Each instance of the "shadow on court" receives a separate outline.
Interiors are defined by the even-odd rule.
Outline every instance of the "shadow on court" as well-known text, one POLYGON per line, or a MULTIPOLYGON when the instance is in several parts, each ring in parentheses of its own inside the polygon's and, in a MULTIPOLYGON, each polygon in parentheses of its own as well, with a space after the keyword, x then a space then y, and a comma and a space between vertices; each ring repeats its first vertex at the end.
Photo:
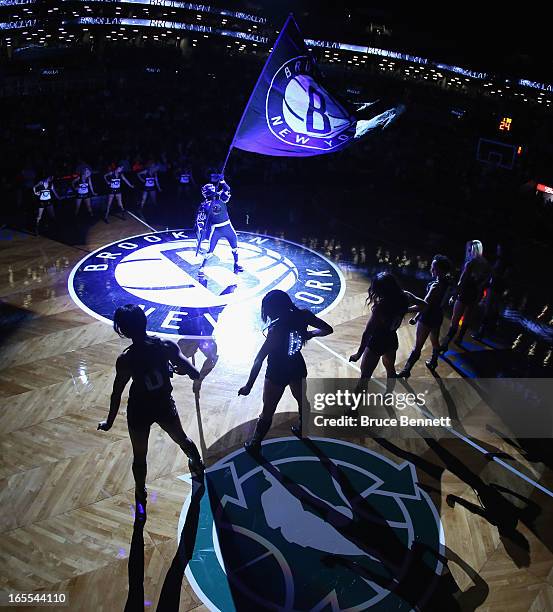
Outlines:
MULTIPOLYGON (((412 462, 424 473, 431 474, 434 479, 438 476, 438 472, 446 469, 473 489, 477 499, 477 504, 457 495, 448 494, 445 502, 452 508, 457 505, 472 513, 481 517, 497 529, 505 550, 517 567, 530 567, 530 545, 527 538, 520 530, 520 526, 524 525, 551 550, 552 538, 548 529, 544 528, 542 510, 548 502, 543 499, 538 504, 532 496, 543 497, 538 491, 532 490, 531 496, 525 495, 524 481, 513 475, 508 486, 495 482, 488 482, 479 474, 484 474, 485 466, 496 457, 516 466, 516 458, 488 442, 471 437, 472 441, 485 450, 485 454, 472 449, 469 445, 457 439, 444 438, 439 441, 432 437, 430 433, 422 428, 414 428, 422 440, 443 467, 429 461, 418 454, 409 453, 385 440, 376 440, 380 445, 397 455, 412 462)), ((438 377, 439 384, 448 409, 448 414, 454 419, 458 419, 458 411, 454 400, 438 377)), ((488 427, 490 433, 496 435, 499 441, 505 440, 524 457, 524 450, 514 441, 506 437, 493 427, 488 427)), ((547 455, 551 456, 551 447, 547 448, 537 440, 533 440, 529 447, 534 449, 533 459, 537 461, 540 451, 547 455)), ((490 404, 490 397, 473 381, 469 379, 467 383, 477 390, 480 396, 490 404)), ((413 391, 407 382, 402 381, 402 385, 408 390, 413 391)), ((466 436, 466 432, 457 425, 458 431, 466 436)))
MULTIPOLYGON (((235 528, 236 508, 230 508, 231 516, 220 503, 220 495, 215 486, 211 486, 208 471, 207 484, 220 552, 234 607, 238 611, 255 609, 260 611, 274 609, 274 590, 266 582, 270 573, 258 571, 257 577, 244 575, 258 559, 270 557, 265 548, 253 547, 250 562, 243 553, 246 542, 242 535, 258 526, 263 533, 274 533, 274 543, 281 542, 285 527, 280 527, 277 534, 265 506, 261 507, 247 501, 266 496, 272 488, 279 493, 270 497, 280 508, 277 512, 284 512, 289 508, 303 515, 308 514, 311 524, 319 525, 321 543, 325 538, 325 532, 331 531, 339 544, 336 550, 324 550, 324 544, 315 542, 307 557, 316 561, 310 568, 310 574, 322 576, 313 593, 315 604, 325 592, 345 594, 338 582, 344 578, 352 585, 370 583, 378 594, 391 594, 401 610, 474 610, 486 600, 488 587, 475 570, 453 552, 441 546, 430 546, 416 535, 410 545, 393 527, 394 520, 374 504, 370 495, 361 496, 358 482, 335 461, 328 456, 316 441, 305 438, 301 442, 312 461, 317 462, 322 479, 332 483, 339 496, 331 502, 319 494, 316 482, 305 487, 305 482, 291 477, 285 468, 286 459, 284 455, 279 461, 269 461, 261 454, 248 457, 250 474, 257 470, 262 474, 254 488, 244 489, 246 506, 239 508, 242 517, 250 511, 245 527, 235 528), (471 581, 472 585, 462 592, 449 569, 450 562, 456 564, 471 581)), ((418 466, 429 473, 434 486, 420 486, 438 493, 435 498, 440 499, 439 485, 443 467, 410 454, 382 440, 383 447, 407 460, 418 459, 418 466)), ((291 602, 293 609, 309 609, 309 590, 315 584, 309 579, 301 582, 292 564, 296 593, 291 602)), ((225 447, 225 439, 236 444, 237 438, 245 437, 243 426, 224 435, 215 445, 220 449, 225 447)), ((296 543, 303 559, 310 544, 296 543)), ((280 414, 282 421, 289 419, 291 415, 280 414)), ((287 518, 288 524, 294 524, 294 515, 287 518)))
MULTIPOLYGON (((163 582, 157 607, 157 612, 177 612, 179 608, 180 597, 183 578, 187 566, 193 554, 198 526, 201 500, 205 492, 205 483, 193 478, 190 506, 179 539, 177 551, 163 582)), ((144 532, 145 522, 135 519, 128 563, 129 592, 124 612, 143 612, 145 604, 144 593, 144 532)))

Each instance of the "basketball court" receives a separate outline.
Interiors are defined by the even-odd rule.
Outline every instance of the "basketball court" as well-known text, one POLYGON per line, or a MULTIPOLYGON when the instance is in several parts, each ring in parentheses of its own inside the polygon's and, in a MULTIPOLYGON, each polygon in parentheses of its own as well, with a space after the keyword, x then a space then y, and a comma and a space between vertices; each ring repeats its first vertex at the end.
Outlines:
MULTIPOLYGON (((518 442, 498 416, 489 419, 485 440, 455 429, 428 440, 416 433, 403 439, 296 440, 289 434, 297 406, 286 390, 264 448, 264 460, 256 460, 241 450, 261 406, 262 381, 258 380, 249 397, 237 397, 263 338, 258 313, 261 296, 272 288, 293 289, 301 302, 335 327, 332 336, 309 342, 304 350, 310 378, 357 378, 360 369, 347 358, 356 350, 368 316, 365 304, 368 280, 363 270, 335 264, 302 244, 252 232, 238 233, 245 275, 238 277, 227 270, 231 258, 222 245, 203 285, 193 277, 195 240, 183 229, 157 231, 135 218, 92 226, 84 244, 74 246, 5 229, 0 234, 2 341, 0 352, 1 539, 2 592, 66 592, 69 610, 120 610, 126 609, 195 610, 408 610, 412 608, 539 612, 553 609, 553 464, 544 464, 532 441, 518 442), (151 431, 148 459, 148 519, 143 529, 135 528, 132 453, 125 422, 125 397, 118 417, 109 433, 96 430, 98 422, 106 418, 117 356, 129 343, 115 334, 108 318, 123 299, 143 305, 151 331, 178 339, 199 368, 208 353, 217 355, 216 365, 195 397, 189 378, 173 379, 174 395, 185 431, 200 447, 208 468, 205 485, 189 479, 186 458, 156 424, 151 431), (375 541, 391 551, 391 564, 400 563, 397 582, 368 550, 375 541), (359 551, 348 534, 360 525, 367 548, 359 551), (416 547, 422 558, 409 556, 416 547)), ((463 415, 481 398, 473 381, 461 378, 455 357, 439 362, 440 381, 460 379, 448 407, 463 415)), ((413 345, 414 327, 402 324, 397 364, 403 364, 413 345)), ((430 352, 427 346, 411 376, 429 377, 424 362, 430 352)), ((473 341, 470 351, 492 350, 473 341)), ((374 376, 385 376, 381 363, 374 376)))

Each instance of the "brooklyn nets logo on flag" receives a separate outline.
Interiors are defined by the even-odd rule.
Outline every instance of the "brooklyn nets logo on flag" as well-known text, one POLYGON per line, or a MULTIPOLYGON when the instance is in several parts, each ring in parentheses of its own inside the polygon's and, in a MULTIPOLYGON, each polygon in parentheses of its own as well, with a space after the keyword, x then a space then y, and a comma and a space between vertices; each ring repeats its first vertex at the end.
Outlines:
POLYGON ((365 104, 363 108, 366 112, 362 115, 322 84, 322 76, 308 50, 294 18, 289 16, 259 77, 237 128, 231 147, 271 156, 310 156, 336 152, 370 131, 387 127, 403 111, 399 106, 388 108, 384 102, 365 104))
POLYGON ((329 152, 341 147, 355 136, 355 120, 347 110, 317 82, 313 75, 313 64, 309 56, 300 56, 286 61, 275 74, 267 93, 266 112, 267 124, 273 135, 284 143, 302 149, 309 149, 321 152, 329 152))

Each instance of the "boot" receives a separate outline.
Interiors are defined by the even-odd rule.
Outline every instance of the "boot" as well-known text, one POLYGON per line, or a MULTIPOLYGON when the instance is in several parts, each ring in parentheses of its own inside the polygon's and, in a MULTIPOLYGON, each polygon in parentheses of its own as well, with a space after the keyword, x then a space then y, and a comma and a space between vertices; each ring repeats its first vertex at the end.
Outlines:
POLYGON ((269 430, 271 425, 271 420, 266 420, 259 417, 257 421, 256 427, 253 435, 248 441, 244 443, 244 447, 247 452, 254 453, 259 453, 261 450, 261 443, 265 436, 269 430))
POLYGON ((188 437, 186 443, 182 444, 181 448, 188 458, 188 464, 191 475, 194 477, 202 478, 205 470, 205 466, 202 460, 197 447, 193 441, 188 437))
POLYGON ((450 343, 459 331, 459 326, 453 327, 455 328, 450 327, 446 335, 442 340, 439 347, 439 354, 443 354, 447 352, 450 343))
POLYGON ((425 361, 425 366, 426 364, 427 368, 433 371, 437 368, 438 364, 438 358, 440 350, 441 349, 432 349, 432 354, 430 359, 425 361))
POLYGON ((416 348, 413 349, 406 362, 403 368, 397 375, 398 378, 405 378, 405 379, 409 378, 412 369, 420 357, 420 351, 416 348))
POLYGON ((439 354, 443 354, 447 352, 449 348, 449 344, 455 335, 456 329, 455 332, 451 333, 451 329, 448 333, 442 340, 439 347, 439 354))
POLYGON ((411 371, 419 356, 414 356, 412 353, 407 360, 402 370, 397 373, 397 378, 403 378, 407 379, 410 377, 411 371))
POLYGON ((238 254, 237 250, 233 250, 232 255, 233 253, 234 267, 234 273, 236 274, 244 271, 244 269, 239 263, 238 258, 238 254))
POLYGON ((190 442, 186 448, 182 448, 188 457, 188 464, 191 475, 198 478, 203 478, 205 467, 198 450, 195 444, 190 440, 190 442))
POLYGON ((205 466, 198 453, 198 458, 189 458, 188 463, 189 469, 192 476, 200 479, 204 477, 203 476, 205 471, 205 466))
POLYGON ((394 392, 397 382, 398 377, 397 372, 395 376, 390 376, 388 373, 386 380, 386 385, 385 389, 384 394, 390 394, 394 392))
POLYGON ((294 435, 300 439, 302 439, 303 435, 302 430, 302 422, 301 413, 300 415, 297 424, 290 427, 291 431, 294 435))
POLYGON ((414 364, 413 364, 408 361, 407 361, 403 368, 397 373, 397 377, 399 378, 403 378, 407 379, 410 377, 411 371, 412 368, 414 364))

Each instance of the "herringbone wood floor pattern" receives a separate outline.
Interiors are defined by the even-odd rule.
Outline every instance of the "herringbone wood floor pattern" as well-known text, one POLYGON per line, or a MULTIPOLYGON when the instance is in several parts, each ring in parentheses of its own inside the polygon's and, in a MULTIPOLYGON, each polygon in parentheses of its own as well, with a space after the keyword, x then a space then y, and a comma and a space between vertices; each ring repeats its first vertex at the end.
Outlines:
MULTIPOLYGON (((130 448, 123 408, 111 432, 96 432, 97 422, 106 417, 116 357, 127 343, 116 336, 109 326, 88 316, 75 305, 67 293, 67 278, 72 267, 84 254, 104 244, 146 231, 137 221, 129 220, 91 229, 85 245, 69 246, 44 238, 4 230, 0 242, 0 297, 2 301, 3 337, 0 352, 0 560, 1 564, 0 591, 68 591, 71 610, 115 611, 124 609, 128 589, 127 566, 133 523, 133 485, 130 448)), ((518 524, 529 548, 503 538, 494 524, 459 505, 447 506, 446 495, 453 494, 478 504, 474 490, 443 466, 439 458, 418 439, 402 443, 403 451, 428 461, 428 470, 418 469, 419 480, 431 494, 442 518, 450 570, 459 586, 458 601, 465 610, 546 612, 553 609, 552 500, 457 439, 443 444, 486 482, 500 483, 537 504, 541 511, 532 525, 518 524)), ((237 398, 236 391, 245 382, 252 355, 241 355, 238 350, 223 352, 213 373, 205 380, 200 397, 201 431, 189 379, 179 379, 175 384, 175 397, 186 432, 203 447, 207 464, 242 444, 260 407, 261 380, 248 398, 237 398), (223 449, 217 440, 232 429, 223 449)), ((190 486, 176 477, 188 472, 185 457, 156 425, 150 439, 148 472, 149 514, 144 533, 144 586, 147 609, 155 609, 163 580, 176 550, 178 517, 190 486)), ((355 350, 366 320, 366 278, 346 269, 347 291, 340 305, 326 317, 336 331, 321 344, 309 343, 304 352, 311 376, 351 377, 356 374, 338 355, 346 357, 355 350)), ((553 476, 542 463, 531 462, 497 438, 493 446, 512 455, 515 467, 552 489, 553 476)), ((205 609, 184 578, 181 594, 181 611, 205 609)), ((399 365, 403 363, 413 342, 413 328, 405 324, 400 329, 399 365)), ((287 432, 288 419, 278 417, 271 436, 287 432)), ((361 440, 400 462, 398 451, 361 440)), ((278 412, 294 412, 292 398, 287 392, 278 412)), ((446 364, 440 364, 441 376, 457 376, 446 364)), ((425 370, 421 359, 414 373, 425 370)))

